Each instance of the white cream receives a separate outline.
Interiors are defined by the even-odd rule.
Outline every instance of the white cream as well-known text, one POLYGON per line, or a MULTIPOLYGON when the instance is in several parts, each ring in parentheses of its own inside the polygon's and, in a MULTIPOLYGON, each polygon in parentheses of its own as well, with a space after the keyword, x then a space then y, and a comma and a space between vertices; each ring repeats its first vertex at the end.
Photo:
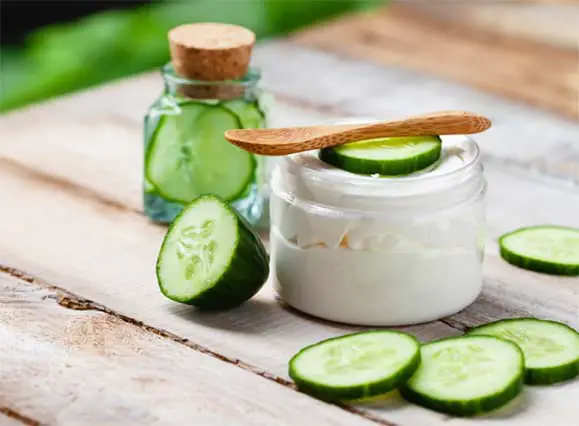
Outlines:
POLYGON ((272 264, 277 290, 281 298, 299 310, 325 319, 361 325, 404 325, 434 320, 454 313, 471 304, 481 291, 484 211, 483 199, 485 184, 478 158, 478 149, 472 140, 462 137, 445 137, 443 159, 433 167, 414 176, 395 179, 355 175, 335 168, 319 160, 315 152, 293 155, 282 160, 274 172, 271 184, 272 264))

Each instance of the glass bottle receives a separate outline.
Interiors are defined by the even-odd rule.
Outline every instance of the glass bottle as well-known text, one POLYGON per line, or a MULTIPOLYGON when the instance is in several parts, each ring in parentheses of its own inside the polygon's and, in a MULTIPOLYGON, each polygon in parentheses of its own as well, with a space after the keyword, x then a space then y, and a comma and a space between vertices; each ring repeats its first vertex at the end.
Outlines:
POLYGON ((223 135, 226 130, 236 128, 261 128, 267 126, 267 113, 265 105, 270 96, 259 87, 261 75, 260 69, 242 63, 250 58, 244 50, 241 60, 238 55, 234 70, 227 70, 227 58, 234 56, 244 44, 238 40, 238 45, 229 48, 225 61, 215 51, 198 49, 192 53, 182 48, 190 48, 191 44, 204 44, 208 35, 219 40, 222 28, 235 31, 249 31, 240 27, 221 24, 196 24, 182 27, 189 29, 187 43, 170 32, 172 61, 163 66, 161 71, 164 81, 164 91, 149 109, 144 122, 145 129, 144 170, 144 210, 146 215, 154 221, 169 224, 188 203, 203 194, 213 194, 226 201, 242 215, 250 224, 267 228, 269 216, 267 212, 268 179, 267 159, 247 152, 229 143, 223 135), (200 29, 203 37, 191 32, 191 28, 200 29))

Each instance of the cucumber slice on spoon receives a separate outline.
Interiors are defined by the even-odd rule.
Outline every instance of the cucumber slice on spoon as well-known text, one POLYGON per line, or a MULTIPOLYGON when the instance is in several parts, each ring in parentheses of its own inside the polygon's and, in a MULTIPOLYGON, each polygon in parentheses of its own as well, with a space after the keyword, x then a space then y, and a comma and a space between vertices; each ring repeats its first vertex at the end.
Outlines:
POLYGON ((207 195, 200 197, 184 208, 171 225, 164 239, 158 255, 156 273, 161 292, 171 300, 196 306, 205 309, 225 309, 238 306, 255 295, 264 284, 269 274, 268 254, 262 242, 245 220, 223 201, 214 196, 207 195))
POLYGON ((499 408, 515 398, 522 391, 524 370, 522 353, 518 346, 508 341, 488 336, 463 336, 438 340, 424 345, 421 349, 421 364, 413 375, 400 389, 402 396, 408 401, 433 410, 457 416, 472 416, 489 412, 499 408))
POLYGON ((521 318, 495 321, 472 329, 466 334, 471 335, 487 335, 509 340, 517 344, 523 350, 525 361, 525 383, 530 384, 550 384, 569 380, 579 375, 579 333, 567 325, 558 322, 533 318, 521 318))
POLYGON ((506 261, 516 266, 533 271, 556 275, 579 275, 579 229, 561 226, 549 225, 524 227, 503 235, 499 240, 500 254, 506 261))
POLYGON ((418 365, 420 358, 419 343, 414 337, 405 333, 392 331, 365 331, 346 335, 322 341, 304 348, 289 361, 289 375, 301 390, 321 399, 330 401, 349 400, 370 397, 385 393, 395 388, 410 377, 418 365))
POLYGON ((347 171, 354 173, 370 175, 377 174, 385 176, 402 175, 410 174, 426 168, 433 164, 440 159, 442 150, 442 142, 439 136, 417 136, 413 137, 393 137, 373 139, 340 145, 333 147, 321 149, 319 153, 319 158, 329 164, 347 171))

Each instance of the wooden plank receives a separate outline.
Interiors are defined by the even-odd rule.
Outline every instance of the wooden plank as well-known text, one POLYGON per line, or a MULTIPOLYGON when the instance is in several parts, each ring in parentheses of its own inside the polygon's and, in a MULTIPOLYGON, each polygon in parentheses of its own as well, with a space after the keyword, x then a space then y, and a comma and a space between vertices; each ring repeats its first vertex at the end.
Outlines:
MULTIPOLYGON (((158 292, 154 277, 153 265, 164 228, 153 226, 139 214, 103 202, 97 198, 77 193, 74 188, 61 186, 25 169, 4 163, 0 169, 0 190, 5 200, 10 200, 3 208, 3 219, 0 223, 0 258, 2 263, 19 268, 89 299, 97 301, 121 313, 145 322, 161 330, 167 330, 223 355, 230 361, 250 364, 257 371, 287 380, 287 359, 301 347, 324 338, 341 334, 356 328, 314 321, 283 309, 276 303, 269 285, 254 299, 242 307, 232 311, 208 314, 168 301, 158 292)), ((509 298, 510 305, 488 314, 502 317, 511 311, 515 314, 522 312, 541 315, 545 306, 552 306, 553 317, 578 326, 579 299, 573 282, 554 278, 547 281, 537 275, 536 286, 553 295, 537 307, 537 300, 509 298), (566 303, 561 307, 557 305, 561 299, 566 303)), ((544 425, 555 407, 572 420, 570 409, 560 392, 575 392, 578 382, 561 388, 526 392, 533 401, 509 420, 497 419, 498 424, 544 425)), ((435 425, 445 421, 445 417, 405 404, 396 398, 395 408, 364 407, 372 414, 402 425, 424 423, 435 425)), ((437 321, 421 326, 406 328, 423 340, 453 334, 457 331, 437 321)), ((574 220, 572 212, 579 208, 579 196, 570 194, 565 201, 570 211, 547 205, 543 213, 563 222, 574 220)), ((504 182, 504 176, 497 175, 503 185, 494 185, 494 191, 503 187, 509 192, 531 193, 537 190, 537 185, 515 180, 504 182)), ((526 211, 522 219, 514 219, 522 213, 515 209, 509 220, 532 220, 536 211, 526 211)), ((505 268, 498 273, 502 282, 512 282, 513 269, 505 268)), ((537 193, 538 197, 557 197, 556 189, 546 187, 537 193)), ((501 290, 493 280, 488 280, 486 298, 501 290)), ((464 318, 455 316, 453 325, 464 326, 464 318)), ((492 299, 495 306, 502 306, 504 301, 492 299)), ((538 202, 539 198, 530 198, 529 203, 538 202)), ((458 425, 468 423, 456 419, 458 425)), ((469 317, 470 322, 478 321, 469 317)))
POLYGON ((548 2, 520 1, 483 1, 473 2, 469 0, 457 0, 450 2, 418 2, 410 0, 405 2, 411 5, 413 9, 427 14, 431 17, 462 24, 478 31, 504 36, 530 40, 555 47, 574 50, 578 48, 579 32, 579 4, 576 0, 548 2))
MULTIPOLYGON (((173 425, 194 424, 229 425, 292 425, 311 422, 321 425, 370 425, 375 423, 331 405, 323 403, 266 379, 152 333, 112 315, 93 310, 70 310, 57 303, 60 295, 54 290, 26 282, 4 273, 0 273, 0 341, 0 404, 27 414, 44 424, 57 425, 173 425)), ((0 424, 9 425, 8 421, 0 417, 0 424)))
POLYGON ((462 14, 460 22, 435 18, 414 5, 393 4, 376 12, 368 12, 343 18, 298 34, 292 39, 309 46, 314 46, 360 59, 368 59, 390 66, 400 66, 429 73, 474 86, 499 95, 505 96, 563 114, 574 120, 579 119, 578 101, 579 85, 578 73, 579 45, 572 49, 561 49, 554 46, 482 31, 462 21, 462 14))
MULTIPOLYGON (((556 319, 567 323, 579 330, 579 281, 575 278, 558 279, 528 272, 511 266, 503 261, 498 255, 488 253, 485 263, 485 285, 481 297, 473 304, 461 312, 445 319, 445 323, 449 324, 460 329, 464 329, 498 319, 513 317, 521 317, 533 316, 548 319, 556 319)), ((496 247, 492 247, 491 251, 496 251, 496 247)))

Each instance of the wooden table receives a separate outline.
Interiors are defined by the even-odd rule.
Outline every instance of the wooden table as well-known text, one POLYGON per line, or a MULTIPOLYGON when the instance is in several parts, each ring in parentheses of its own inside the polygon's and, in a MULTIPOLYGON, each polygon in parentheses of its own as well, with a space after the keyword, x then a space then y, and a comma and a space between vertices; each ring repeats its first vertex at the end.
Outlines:
MULTIPOLYGON (((405 403, 395 396, 379 403, 340 406, 325 404, 296 391, 287 377, 287 359, 302 346, 357 329, 310 319, 279 306, 269 285, 251 301, 232 311, 208 314, 168 301, 158 292, 153 266, 165 228, 150 223, 141 212, 142 116, 161 88, 160 77, 154 72, 5 115, 0 124, 0 425, 268 425, 482 425, 569 426, 579 424, 579 381, 548 388, 526 388, 523 396, 504 410, 478 420, 454 419, 405 403)), ((381 12, 345 18, 283 40, 268 41, 257 48, 255 62, 265 70, 265 86, 278 97, 272 125, 310 123, 339 116, 378 114, 390 117, 447 108, 472 109, 492 117, 495 127, 480 136, 488 184, 488 232, 484 293, 470 308, 443 320, 404 329, 424 340, 461 333, 467 327, 497 318, 530 315, 563 321, 579 329, 579 279, 552 277, 516 269, 499 259, 496 238, 513 227, 549 222, 579 227, 579 121, 577 111, 577 49, 562 32, 544 30, 549 46, 520 22, 514 35, 487 28, 483 14, 472 9, 467 22, 456 23, 442 12, 398 4, 381 12)))

